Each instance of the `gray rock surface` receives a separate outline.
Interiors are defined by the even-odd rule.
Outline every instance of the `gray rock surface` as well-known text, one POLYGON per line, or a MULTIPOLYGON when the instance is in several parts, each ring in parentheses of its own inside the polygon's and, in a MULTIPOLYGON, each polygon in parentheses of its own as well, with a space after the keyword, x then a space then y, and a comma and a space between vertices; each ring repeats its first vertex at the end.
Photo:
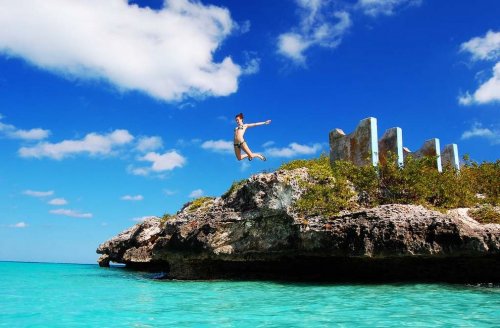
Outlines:
POLYGON ((168 278, 178 279, 256 278, 347 281, 375 281, 430 280, 461 282, 500 282, 500 225, 482 225, 468 216, 466 209, 456 209, 445 214, 414 205, 385 205, 369 209, 360 209, 330 217, 304 217, 294 212, 292 204, 304 193, 300 181, 308 178, 307 169, 301 169, 254 175, 230 193, 207 201, 198 207, 191 203, 186 204, 175 216, 164 222, 157 218, 151 218, 124 231, 99 246, 97 253, 102 254, 98 264, 105 266, 111 261, 125 264, 131 268, 165 272, 168 278))

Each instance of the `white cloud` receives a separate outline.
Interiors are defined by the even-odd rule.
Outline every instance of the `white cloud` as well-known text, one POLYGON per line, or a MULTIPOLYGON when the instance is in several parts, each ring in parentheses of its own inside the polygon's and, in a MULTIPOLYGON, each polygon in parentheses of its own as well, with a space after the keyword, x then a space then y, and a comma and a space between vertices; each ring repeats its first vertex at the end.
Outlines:
POLYGON ((138 160, 143 161, 152 162, 151 167, 130 168, 131 173, 135 175, 141 175, 146 176, 153 172, 157 173, 158 172, 169 171, 179 167, 179 168, 184 166, 186 162, 186 158, 180 154, 173 150, 169 152, 162 154, 154 152, 150 152, 145 155, 138 160))
POLYGON ((464 132, 463 133, 461 137, 462 140, 466 140, 472 138, 483 138, 488 140, 493 144, 500 144, 500 129, 491 129, 483 127, 481 123, 475 122, 470 129, 464 132))
POLYGON ((10 228, 24 228, 29 227, 27 226, 29 225, 24 222, 17 222, 19 223, 9 225, 10 228))
MULTIPOLYGON (((40 142, 32 146, 21 147, 18 152, 19 156, 26 158, 49 158, 59 160, 69 157, 84 154, 92 156, 107 156, 119 154, 124 154, 123 158, 128 159, 134 154, 137 155, 134 151, 138 151, 142 153, 147 152, 147 153, 135 159, 139 161, 152 163, 150 167, 138 167, 132 164, 128 165, 127 169, 130 174, 146 176, 154 173, 172 170, 177 167, 183 167, 187 159, 175 151, 161 153, 150 151, 163 147, 163 141, 161 137, 157 136, 143 136, 139 138, 136 143, 131 142, 136 138, 126 130, 122 129, 118 129, 106 134, 92 133, 87 134, 83 139, 65 140, 56 143, 44 142, 40 142)), ((199 139, 193 139, 187 142, 179 140, 178 144, 189 145, 201 142, 199 139)))
POLYGON ((495 60, 500 58, 500 32, 488 31, 484 37, 476 37, 466 42, 461 45, 461 51, 467 52, 471 53, 474 60, 495 60))
POLYGON ((253 58, 247 61, 245 68, 242 70, 242 74, 249 75, 255 74, 259 72, 260 68, 260 59, 258 58, 253 58))
POLYGON ((54 210, 50 210, 49 212, 52 214, 60 215, 77 218, 91 218, 94 216, 90 213, 80 213, 80 212, 68 209, 58 209, 54 210))
POLYGON ((97 0, 77 1, 55 0, 17 0, 13 1, 3 1, 0 13, 0 53, 9 56, 21 57, 33 65, 60 75, 82 79, 105 80, 121 90, 137 90, 166 101, 179 100, 187 96, 225 96, 235 92, 238 86, 238 79, 243 69, 226 56, 217 63, 212 56, 236 26, 228 10, 214 5, 205 5, 195 0, 165 0, 163 8, 159 10, 143 8, 124 0, 97 0))
POLYGON ((168 189, 164 189, 163 191, 166 196, 171 196, 175 194, 176 194, 176 192, 168 189))
POLYGON ((195 189, 197 190, 193 190, 189 195, 190 198, 196 198, 200 197, 204 195, 204 191, 201 189, 195 189))
POLYGON ((202 140, 197 138, 194 138, 190 140, 181 139, 177 140, 176 145, 179 147, 187 147, 193 145, 199 144, 202 140))
POLYGON ((300 63, 305 61, 305 57, 303 53, 306 49, 310 47, 311 42, 306 40, 302 35, 295 33, 284 33, 279 36, 278 43, 278 52, 282 55, 288 57, 294 61, 300 63))
POLYGON ((141 195, 134 195, 136 196, 128 195, 124 195, 126 196, 122 196, 121 199, 127 201, 141 201, 145 198, 141 195))
POLYGON ((26 190, 22 192, 24 193, 23 194, 30 196, 37 197, 45 197, 52 196, 54 193, 54 191, 38 191, 30 190, 26 190))
POLYGON ((265 142, 262 146, 265 148, 269 147, 275 144, 275 142, 273 141, 269 141, 265 142))
MULTIPOLYGON (((500 61, 493 66, 492 75, 487 81, 483 83, 472 93, 467 92, 463 95, 459 97, 459 105, 485 104, 500 101, 500 61)), ((476 37, 466 42, 461 45, 461 51, 465 51, 471 53, 473 60, 498 60, 500 57, 500 32, 494 32, 490 31, 483 37, 476 37)))
POLYGON ((109 155, 113 151, 115 147, 124 145, 132 141, 134 137, 126 130, 116 130, 107 134, 90 133, 80 140, 66 140, 56 143, 43 142, 31 147, 23 147, 19 149, 19 155, 22 157, 29 157, 40 158, 47 157, 59 160, 72 155, 83 153, 87 153, 91 155, 109 155))
POLYGON ((466 93, 458 97, 459 104, 464 106, 471 105, 474 101, 474 99, 472 95, 468 92, 466 92, 466 93))
POLYGON ((313 46, 317 46, 329 48, 335 48, 341 43, 343 35, 347 32, 348 28, 352 25, 350 15, 347 11, 335 11, 331 14, 330 2, 319 0, 296 0, 301 18, 299 27, 294 28, 289 32, 281 34, 278 38, 278 53, 290 59, 298 64, 304 64, 306 59, 304 54, 306 50, 313 46))
POLYGON ((214 152, 225 153, 233 153, 234 149, 234 145, 233 142, 225 140, 210 140, 202 143, 201 147, 206 150, 209 150, 214 152))
POLYGON ((137 217, 132 219, 132 221, 138 222, 142 222, 146 220, 146 219, 155 218, 159 218, 156 216, 144 216, 142 217, 137 217))
POLYGON ((162 138, 157 136, 152 136, 154 137, 141 137, 138 142, 136 148, 138 151, 142 152, 153 151, 159 149, 163 147, 163 142, 162 138))
POLYGON ((48 203, 48 204, 53 205, 57 205, 57 206, 69 204, 68 203, 64 198, 55 198, 51 200, 48 203))
POLYGON ((247 20, 238 25, 239 29, 239 32, 242 34, 249 32, 251 27, 251 22, 247 20))
POLYGON ((294 157, 300 155, 309 155, 314 154, 321 149, 321 144, 315 144, 311 146, 303 145, 296 143, 291 143, 288 147, 280 148, 270 148, 266 150, 266 154, 271 157, 283 157, 287 158, 294 157))
POLYGON ((295 0, 300 17, 300 21, 299 25, 293 28, 288 32, 282 34, 278 37, 277 52, 291 60, 296 64, 304 65, 306 61, 306 51, 312 47, 335 48, 340 45, 344 36, 352 25, 351 16, 352 12, 359 10, 365 14, 374 17, 382 15, 393 15, 397 10, 412 6, 417 6, 421 4, 423 0, 359 0, 353 5, 347 4, 340 1, 322 0, 295 0))
POLYGON ((134 175, 141 176, 145 176, 149 175, 150 171, 150 169, 146 167, 142 167, 138 168, 131 166, 129 166, 128 169, 129 173, 133 174, 134 175))
POLYGON ((488 80, 478 87, 478 89, 472 94, 467 93, 467 94, 459 99, 459 103, 463 105, 479 104, 483 104, 500 101, 500 61, 493 67, 493 76, 488 80))
MULTIPOLYGON (((0 133, 11 139, 34 140, 39 140, 47 138, 50 134, 50 130, 40 129, 42 128, 36 128, 28 130, 18 129, 13 125, 7 124, 0 122, 0 133)), ((0 115, 0 120, 4 118, 0 115)))
POLYGON ((356 6, 362 10, 366 15, 375 17, 381 15, 393 15, 396 9, 407 6, 413 6, 421 4, 422 0, 359 0, 356 6))

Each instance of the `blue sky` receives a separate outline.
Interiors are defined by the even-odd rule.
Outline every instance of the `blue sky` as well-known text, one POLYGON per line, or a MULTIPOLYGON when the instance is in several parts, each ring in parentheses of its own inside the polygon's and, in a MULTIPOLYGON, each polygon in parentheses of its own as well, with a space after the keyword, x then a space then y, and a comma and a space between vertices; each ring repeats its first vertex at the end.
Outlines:
POLYGON ((0 14, 0 260, 95 263, 97 245, 147 216, 174 213, 195 196, 219 196, 234 182, 255 173, 272 170, 292 159, 315 157, 328 150, 328 132, 337 127, 349 134, 363 117, 377 117, 379 134, 394 125, 403 128, 403 145, 415 151, 427 139, 439 137, 442 145, 457 143, 461 155, 468 154, 477 161, 495 161, 500 155, 500 3, 496 0, 467 1, 447 0, 354 0, 350 1, 294 0, 189 1, 185 0, 151 1, 96 0, 82 1, 45 0, 41 1, 18 0, 1 3, 0 14), (243 111, 246 123, 272 119, 272 124, 247 130, 246 139, 252 150, 266 154, 268 161, 237 162, 232 151, 233 117, 243 111))

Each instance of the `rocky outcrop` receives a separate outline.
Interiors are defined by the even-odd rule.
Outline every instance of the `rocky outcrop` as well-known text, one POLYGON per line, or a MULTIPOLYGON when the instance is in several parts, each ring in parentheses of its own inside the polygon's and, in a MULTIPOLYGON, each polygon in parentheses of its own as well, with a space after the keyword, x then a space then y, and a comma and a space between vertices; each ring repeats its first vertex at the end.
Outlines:
POLYGON ((206 200, 202 203, 188 203, 174 216, 163 222, 158 218, 151 218, 128 229, 99 246, 97 252, 102 255, 98 262, 103 266, 109 265, 109 261, 124 263, 131 268, 164 272, 168 278, 179 279, 257 278, 344 281, 372 281, 433 280, 457 282, 500 282, 500 225, 482 225, 470 218, 464 209, 451 210, 446 214, 412 205, 385 205, 369 209, 360 209, 330 217, 306 217, 294 211, 293 203, 304 194, 301 181, 309 179, 306 168, 289 171, 280 171, 253 176, 221 197, 206 200))

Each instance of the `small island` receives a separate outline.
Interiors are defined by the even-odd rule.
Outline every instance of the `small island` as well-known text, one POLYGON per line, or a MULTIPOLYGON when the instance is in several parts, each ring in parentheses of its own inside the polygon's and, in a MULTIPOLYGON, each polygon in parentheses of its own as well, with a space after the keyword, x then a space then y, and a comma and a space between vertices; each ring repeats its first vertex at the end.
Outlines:
POLYGON ((225 194, 217 198, 203 197, 186 204, 174 215, 148 219, 128 229, 100 245, 97 251, 101 256, 98 261, 101 266, 109 266, 110 261, 125 264, 130 269, 162 272, 165 279, 266 279, 306 281, 358 282, 435 281, 465 283, 500 282, 500 213, 498 205, 500 190, 500 161, 482 164, 466 162, 459 171, 450 166, 438 172, 431 156, 418 159, 406 158, 404 168, 391 159, 376 167, 370 165, 358 166, 346 161, 331 162, 327 156, 309 160, 297 160, 283 165, 274 172, 257 174, 233 184, 225 194))

